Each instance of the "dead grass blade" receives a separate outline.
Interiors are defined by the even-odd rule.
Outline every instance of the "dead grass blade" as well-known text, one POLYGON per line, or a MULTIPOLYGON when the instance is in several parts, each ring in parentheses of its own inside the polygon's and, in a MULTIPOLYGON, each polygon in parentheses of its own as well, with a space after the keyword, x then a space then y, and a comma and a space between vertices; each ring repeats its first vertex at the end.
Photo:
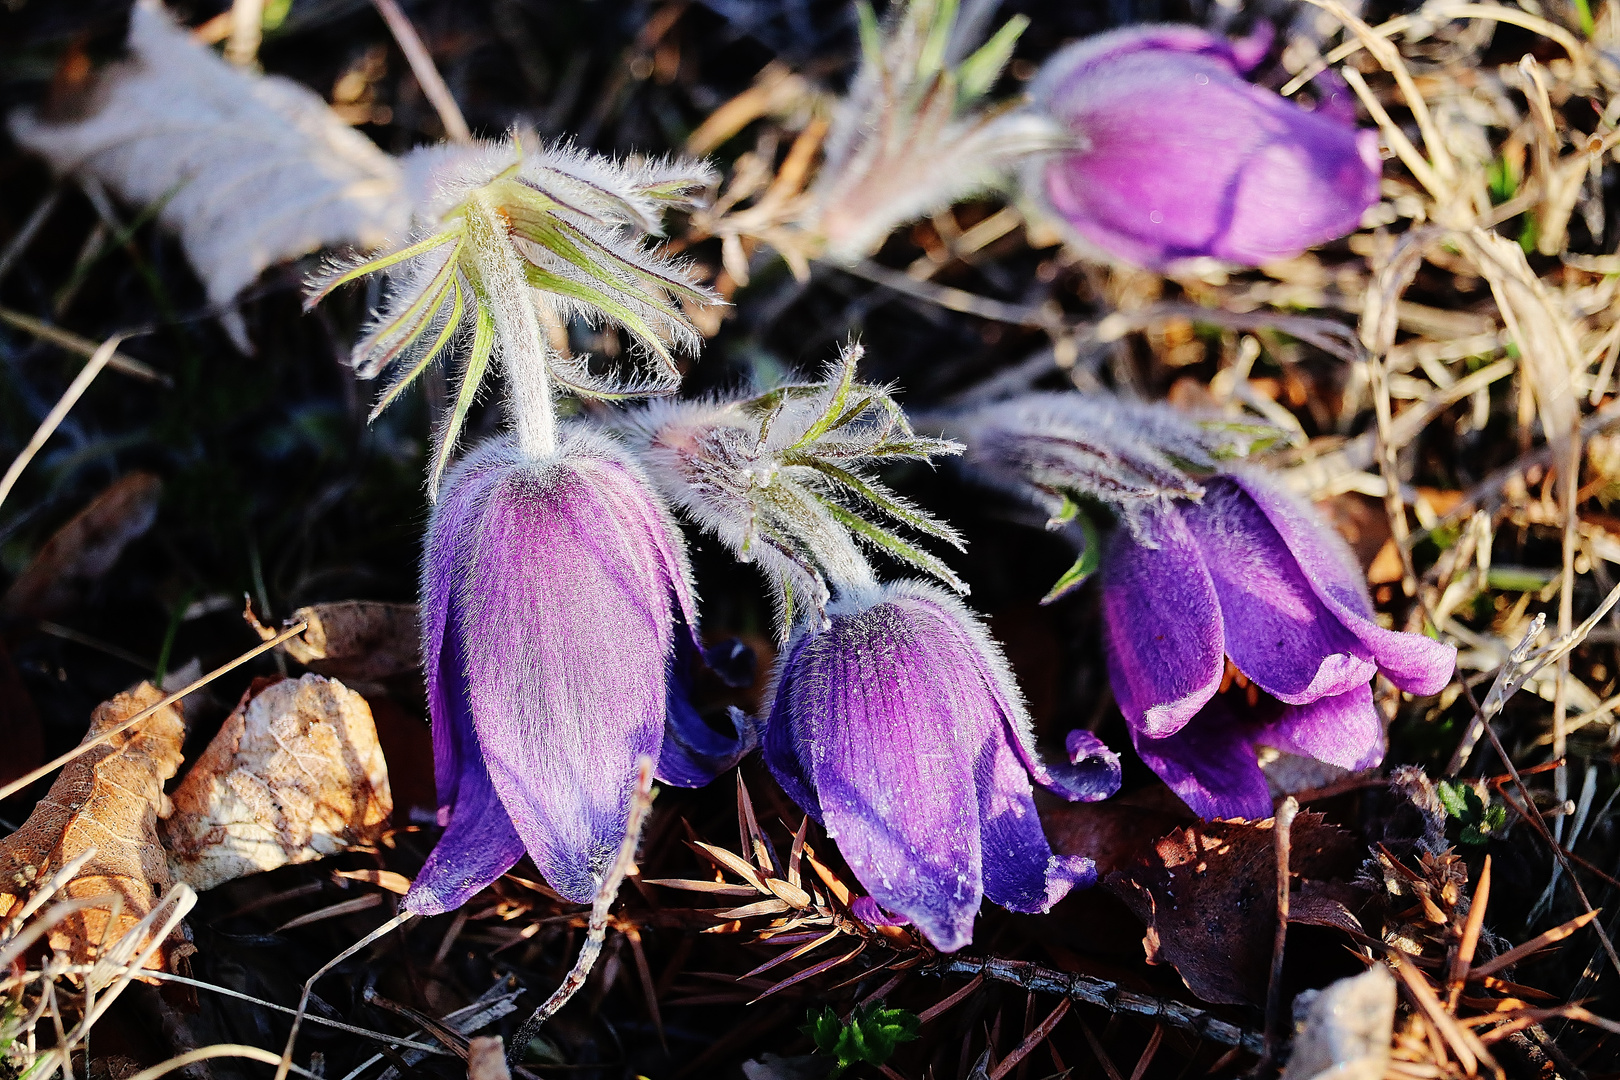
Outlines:
POLYGON ((1544 932, 1516 947, 1469 970, 1467 974, 1468 982, 1482 979, 1519 962, 1543 949, 1568 938, 1597 917, 1598 911, 1592 910, 1544 932))
POLYGON ((111 361, 123 339, 124 334, 114 334, 101 343, 40 424, 21 452, 16 457, 0 481, 0 504, 4 503, 24 469, 46 442, 104 367, 111 361))

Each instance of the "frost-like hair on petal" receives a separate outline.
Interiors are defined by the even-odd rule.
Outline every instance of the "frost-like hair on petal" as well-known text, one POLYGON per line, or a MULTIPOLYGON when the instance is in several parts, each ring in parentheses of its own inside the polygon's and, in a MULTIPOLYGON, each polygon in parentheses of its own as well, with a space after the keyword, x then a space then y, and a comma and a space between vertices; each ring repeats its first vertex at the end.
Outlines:
POLYGON ((1175 498, 1198 499, 1203 489, 1191 473, 1211 473, 1225 460, 1246 454, 1257 444, 1282 435, 1264 423, 1192 416, 1163 405, 1130 402, 1112 396, 1071 393, 1035 393, 998 402, 946 420, 943 426, 967 445, 964 464, 973 478, 1031 501, 1056 518, 1068 497, 1085 496, 1116 508, 1132 523, 1141 509, 1175 498))

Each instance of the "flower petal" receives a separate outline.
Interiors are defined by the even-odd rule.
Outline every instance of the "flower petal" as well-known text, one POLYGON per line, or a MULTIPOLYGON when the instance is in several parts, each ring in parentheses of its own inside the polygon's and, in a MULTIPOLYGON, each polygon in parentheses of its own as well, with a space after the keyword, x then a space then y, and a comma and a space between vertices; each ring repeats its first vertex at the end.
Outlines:
POLYGON ((881 906, 911 919, 938 949, 951 952, 968 944, 982 895, 979 819, 970 768, 954 733, 964 714, 991 711, 978 671, 963 668, 948 650, 935 650, 927 612, 886 601, 856 614, 834 617, 831 628, 808 637, 791 661, 794 678, 779 691, 791 696, 790 714, 802 730, 803 746, 828 833, 861 883, 881 906))
POLYGON ((1289 753, 1312 758, 1352 771, 1371 768, 1382 760, 1385 746, 1384 727, 1374 704, 1370 685, 1363 685, 1341 695, 1323 698, 1311 704, 1285 707, 1278 720, 1255 734, 1255 743, 1289 753))
POLYGON ((599 872, 611 861, 624 835, 637 758, 659 754, 666 717, 666 676, 673 635, 672 579, 679 571, 669 565, 652 493, 605 442, 576 436, 552 459, 508 472, 490 494, 460 597, 467 633, 470 694, 474 721, 495 788, 541 872, 554 889, 575 902, 590 902, 599 872))
POLYGON ((720 730, 708 722, 691 703, 692 671, 698 655, 687 634, 677 633, 669 680, 667 715, 662 745, 655 775, 660 781, 681 787, 694 788, 704 786, 731 768, 759 745, 758 733, 751 719, 741 710, 733 707, 726 713, 731 732, 720 730))
POLYGON ((811 634, 800 629, 779 656, 776 672, 776 685, 771 695, 772 707, 762 735, 762 754, 778 784, 788 796, 819 825, 825 821, 811 776, 811 766, 805 741, 811 722, 804 710, 811 704, 802 698, 799 685, 801 656, 811 634))
POLYGON ((1157 738, 1172 734, 1188 722, 1215 693, 1224 672, 1224 630, 1215 588, 1196 543, 1179 513, 1170 509, 1142 514, 1140 539, 1127 528, 1117 528, 1104 550, 1101 574, 1102 602, 1109 643, 1107 660, 1113 692, 1132 730, 1157 738))
POLYGON ((1202 502, 1187 506, 1181 513, 1200 548, 1220 602, 1227 655, 1243 673, 1271 695, 1291 705, 1311 702, 1368 683, 1377 671, 1363 644, 1317 596, 1276 529, 1243 489, 1225 476, 1210 479, 1202 502))
POLYGON ((1132 730, 1133 742, 1141 758, 1194 812, 1205 818, 1239 817, 1253 819, 1270 817, 1272 808, 1268 785, 1259 767, 1253 739, 1254 726, 1236 716, 1223 696, 1213 701, 1187 725, 1169 737, 1151 738, 1132 730))
POLYGON ((457 580, 472 544, 479 513, 491 488, 514 462, 511 445, 499 440, 489 441, 462 460, 446 475, 425 536, 420 578, 420 636, 434 751, 436 799, 442 816, 454 805, 463 767, 457 755, 460 745, 450 717, 465 714, 465 704, 447 695, 448 680, 460 679, 460 662, 446 671, 446 633, 457 580))
POLYGON ((446 726, 456 743, 453 756, 460 770, 453 807, 441 808, 441 816, 448 810, 447 828, 416 877, 404 901, 405 909, 420 915, 434 915, 454 910, 517 863, 524 853, 524 846, 496 793, 483 760, 466 702, 466 683, 460 650, 453 634, 445 650, 446 679, 441 691, 453 710, 446 726))
POLYGON ((1362 642, 1377 662, 1380 671, 1404 691, 1419 695, 1437 694, 1450 682, 1456 659, 1455 647, 1421 635, 1395 632, 1380 627, 1372 620, 1373 610, 1359 566, 1342 538, 1316 516, 1311 508, 1266 475, 1252 470, 1231 473, 1231 479, 1242 487, 1271 522, 1319 597, 1362 642))
POLYGON ((1029 913, 1045 912, 1074 887, 1086 888, 1096 882, 1095 862, 1085 857, 1055 855, 1042 827, 1033 799, 1029 773, 1012 746, 1007 730, 999 721, 987 731, 976 753, 975 773, 983 862, 982 869, 985 897, 1010 910, 1029 913))
POLYGON ((1053 158, 1039 170, 1038 196, 1087 243, 1115 257, 1158 270, 1188 258, 1209 257, 1251 266, 1286 257, 1357 229, 1363 211, 1377 201, 1381 164, 1357 129, 1328 113, 1314 113, 1242 78, 1240 69, 1250 52, 1195 28, 1138 26, 1088 38, 1054 55, 1030 89, 1036 103, 1082 140, 1082 149, 1053 158))

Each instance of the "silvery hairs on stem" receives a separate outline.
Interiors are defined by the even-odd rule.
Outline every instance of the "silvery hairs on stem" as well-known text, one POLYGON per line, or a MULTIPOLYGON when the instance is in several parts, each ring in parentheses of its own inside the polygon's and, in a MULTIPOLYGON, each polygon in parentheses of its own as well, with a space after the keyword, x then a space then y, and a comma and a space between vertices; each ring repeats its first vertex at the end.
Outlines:
POLYGON ((986 106, 983 101, 1005 67, 1029 18, 1016 15, 980 46, 984 26, 998 5, 994 0, 920 0, 894 6, 882 25, 864 0, 857 4, 863 60, 847 94, 837 105, 824 148, 824 161, 810 193, 815 220, 805 224, 824 241, 827 256, 837 261, 854 262, 875 250, 895 227, 999 184, 1013 165, 1029 155, 1063 149, 1073 140, 1052 121, 1013 102, 986 106))
POLYGON ((564 145, 545 147, 531 134, 515 131, 505 139, 469 147, 438 146, 414 153, 406 162, 407 184, 413 191, 417 227, 410 242, 380 257, 334 264, 310 284, 306 306, 312 306, 338 286, 381 271, 389 273, 388 292, 351 359, 360 378, 373 378, 392 366, 395 373, 373 409, 373 418, 438 357, 460 357, 453 404, 439 432, 428 485, 434 492, 492 358, 498 356, 507 380, 519 445, 529 455, 548 455, 556 444, 550 382, 583 397, 617 399, 673 392, 681 380, 673 353, 696 354, 701 340, 679 304, 714 304, 716 297, 692 279, 687 264, 667 258, 649 244, 665 210, 695 207, 716 178, 706 164, 674 159, 616 161, 564 145), (625 377, 597 377, 586 366, 587 357, 567 359, 550 346, 543 324, 551 317, 615 324, 630 334, 639 363, 625 377))
POLYGON ((1219 470, 1224 462, 1243 457, 1287 436, 1285 432, 1259 421, 1184 413, 1168 405, 1127 401, 1107 394, 1044 392, 1023 395, 931 421, 931 425, 964 444, 963 467, 970 479, 1032 504, 1048 515, 1047 529, 1061 530, 1078 525, 1080 557, 1045 598, 1053 601, 1087 578, 1099 560, 1098 528, 1083 504, 1100 504, 1116 515, 1134 535, 1143 536, 1142 515, 1175 499, 1200 500, 1205 492, 1199 479, 1219 470))
POLYGON ((1111 507, 1129 524, 1143 508, 1166 499, 1201 499, 1204 490, 1195 477, 1219 470, 1221 462, 1245 456, 1285 434, 1261 422, 1192 415, 1163 405, 1127 401, 1111 395, 1053 392, 1022 395, 939 420, 939 427, 965 444, 964 465, 972 479, 1030 501, 1050 515, 1052 528, 1073 518, 1076 500, 1088 499, 1111 507))
POLYGON ((619 419, 620 424, 659 492, 728 546, 741 561, 756 563, 775 593, 779 634, 784 638, 801 619, 820 627, 831 593, 876 585, 862 544, 926 572, 963 594, 968 588, 942 561, 899 535, 904 527, 962 549, 959 534, 865 473, 872 466, 899 460, 921 461, 962 452, 958 443, 916 434, 887 388, 855 382, 861 347, 850 344, 817 382, 789 384, 745 398, 654 402, 619 419))

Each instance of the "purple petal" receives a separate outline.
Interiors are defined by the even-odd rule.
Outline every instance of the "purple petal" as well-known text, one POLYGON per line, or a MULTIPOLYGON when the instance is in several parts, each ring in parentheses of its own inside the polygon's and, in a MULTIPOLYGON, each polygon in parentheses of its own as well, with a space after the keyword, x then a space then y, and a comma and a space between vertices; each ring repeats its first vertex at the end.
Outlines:
POLYGON ((458 669, 444 670, 446 650, 445 636, 461 560, 472 547, 478 515, 492 487, 514 463, 511 444, 492 439, 464 458, 446 474, 425 536, 420 583, 420 622, 421 644, 434 751, 436 792, 441 818, 454 804, 463 767, 456 754, 461 744, 450 719, 466 710, 464 704, 447 695, 448 679, 459 679, 458 669))
POLYGON ((1249 265, 1290 257, 1311 246, 1356 230, 1363 211, 1377 200, 1381 169, 1374 132, 1362 132, 1327 113, 1315 113, 1241 78, 1239 53, 1228 43, 1191 27, 1132 27, 1082 41, 1054 55, 1030 89, 1037 103, 1071 130, 1084 146, 1045 165, 1041 194, 1083 240, 1118 258, 1161 270, 1184 258, 1209 257, 1249 265))
POLYGON ((444 649, 446 676, 441 692, 451 711, 446 727, 454 741, 453 756, 459 770, 453 806, 441 808, 441 816, 448 814, 447 827, 416 878, 404 901, 405 909, 420 915, 437 915, 457 908, 508 870, 524 855, 524 846, 495 791, 481 753, 466 702, 464 665, 456 634, 452 633, 444 649))
POLYGON ((780 655, 777 668, 776 687, 771 695, 772 707, 762 735, 762 754, 774 777, 785 793, 819 825, 824 819, 811 776, 811 767, 805 742, 809 725, 798 715, 801 656, 810 634, 800 629, 780 655))
POLYGON ((1341 695, 1324 698, 1311 704, 1285 707, 1279 719, 1256 733, 1255 742, 1284 752, 1315 759, 1352 771, 1371 768, 1382 760, 1384 752, 1384 727, 1374 704, 1370 685, 1363 685, 1341 695))
POLYGON ((1045 835, 1034 803, 1028 771, 1016 753, 999 718, 994 718, 977 750, 975 769, 985 897, 1010 910, 1029 913, 1045 912, 1073 888, 1090 886, 1096 879, 1095 864, 1087 857, 1055 855, 1045 835))
POLYGON ((898 927, 910 925, 910 921, 903 916, 887 912, 874 900, 868 896, 860 896, 853 899, 850 904, 850 913, 870 927, 898 927))
POLYGON ((799 732, 828 833, 861 883, 879 904, 912 920, 937 948, 949 952, 967 945, 982 897, 979 821, 971 772, 954 732, 964 716, 985 716, 981 723, 1000 723, 978 673, 950 652, 937 649, 938 616, 887 601, 853 615, 836 615, 829 630, 809 636, 791 659, 792 679, 783 685, 773 725, 781 721, 781 696, 787 696, 787 721, 799 732))
MULTIPOLYGON (((733 767, 759 744, 758 734, 751 719, 739 709, 731 708, 725 717, 730 731, 724 731, 709 723, 692 704, 693 670, 700 658, 706 663, 710 651, 699 652, 688 634, 677 632, 669 677, 666 725, 655 775, 660 781, 681 787, 702 787, 733 767)), ((739 663, 729 647, 719 649, 722 658, 739 663)), ((748 660, 752 662, 753 652, 737 642, 747 653, 748 660)))
POLYGON ((666 717, 666 676, 674 629, 671 602, 684 567, 670 555, 674 542, 650 492, 634 470, 601 441, 575 437, 554 459, 508 472, 490 494, 459 596, 465 616, 471 706, 492 781, 532 857, 551 886, 570 900, 587 903, 594 895, 597 875, 613 857, 623 837, 637 758, 659 754, 666 717))
POLYGON ((1140 540, 1127 528, 1116 529, 1103 552, 1101 575, 1102 604, 1109 642, 1107 660, 1113 692, 1132 729, 1157 738, 1172 734, 1186 724, 1215 693, 1224 672, 1224 630, 1215 588, 1196 543, 1180 515, 1172 509, 1142 514, 1140 540))
POLYGON ((1421 635, 1388 631, 1372 621, 1373 610, 1360 569, 1344 540, 1308 506, 1262 472, 1247 470, 1231 474, 1231 480, 1243 488, 1272 524, 1319 597, 1359 639, 1378 664, 1379 670, 1401 689, 1417 695, 1437 694, 1449 683, 1456 661, 1455 647, 1421 635))
POLYGON ((1225 632, 1225 652, 1238 669, 1267 692, 1285 703, 1300 704, 1342 693, 1369 682, 1377 670, 1360 641, 1318 597, 1275 528, 1243 489, 1224 476, 1209 480, 1203 502, 1186 507, 1181 514, 1199 546, 1218 595, 1225 632))
POLYGON ((1092 732, 1082 729, 1074 729, 1069 732, 1065 739, 1069 765, 1050 768, 1061 781, 1061 785, 1045 785, 1074 801, 1097 802, 1114 794, 1120 787, 1122 770, 1119 756, 1092 732))
POLYGON ((1272 809, 1268 786, 1258 763, 1253 737, 1254 726, 1234 714, 1225 697, 1216 699, 1178 732, 1165 738, 1150 738, 1132 729, 1133 742, 1140 757, 1194 812, 1205 818, 1237 817, 1255 819, 1270 817, 1272 809))

